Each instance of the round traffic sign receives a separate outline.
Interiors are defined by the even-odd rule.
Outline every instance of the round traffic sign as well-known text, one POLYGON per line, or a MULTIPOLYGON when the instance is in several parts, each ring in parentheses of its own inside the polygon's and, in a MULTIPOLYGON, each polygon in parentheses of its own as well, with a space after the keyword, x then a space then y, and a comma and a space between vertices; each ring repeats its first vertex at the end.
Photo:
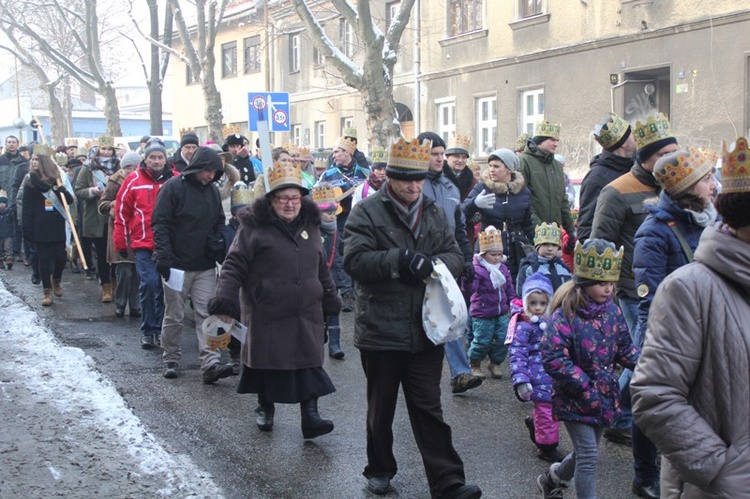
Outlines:
POLYGON ((265 97, 264 97, 260 95, 254 97, 252 101, 252 105, 256 110, 260 111, 266 108, 267 104, 265 97))
POLYGON ((285 125, 287 122, 288 118, 287 113, 283 110, 276 110, 273 115, 273 119, 276 124, 281 125, 285 125))

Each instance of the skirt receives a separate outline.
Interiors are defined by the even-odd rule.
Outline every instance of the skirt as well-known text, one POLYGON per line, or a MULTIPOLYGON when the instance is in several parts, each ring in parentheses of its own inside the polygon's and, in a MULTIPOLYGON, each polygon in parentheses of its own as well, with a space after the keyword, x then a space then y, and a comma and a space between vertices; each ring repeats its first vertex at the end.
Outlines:
POLYGON ((316 399, 336 391, 330 378, 322 366, 295 370, 256 369, 243 365, 242 371, 237 390, 239 394, 252 393, 263 393, 269 402, 295 404, 312 399, 316 399))

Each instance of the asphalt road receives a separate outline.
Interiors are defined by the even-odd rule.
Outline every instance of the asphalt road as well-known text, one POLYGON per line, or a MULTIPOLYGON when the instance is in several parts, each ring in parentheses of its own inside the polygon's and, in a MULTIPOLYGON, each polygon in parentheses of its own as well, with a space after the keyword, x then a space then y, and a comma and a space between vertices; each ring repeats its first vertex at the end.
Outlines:
MULTIPOLYGON (((325 365, 338 391, 319 401, 321 415, 334 421, 336 429, 331 434, 306 442, 301 435, 298 406, 282 405, 277 407, 274 430, 265 434, 255 427, 255 396, 236 394, 237 378, 224 379, 213 385, 202 385, 193 323, 186 319, 180 377, 173 381, 162 378, 161 350, 145 351, 139 348, 138 319, 114 318, 114 304, 101 304, 98 284, 66 271, 62 280, 66 294, 51 307, 40 307, 42 287, 30 284, 30 271, 19 263, 13 270, 0 273, 7 288, 34 308, 64 344, 81 348, 96 361, 96 368, 113 383, 137 416, 168 450, 189 454, 196 464, 209 472, 228 498, 375 498, 365 488, 366 480, 361 474, 366 461, 365 442, 365 381, 357 352, 352 345, 352 313, 342 313, 343 346, 347 357, 342 361, 327 359, 325 365)), ((451 394, 447 364, 444 369, 442 400, 445 418, 453 429, 454 444, 464 461, 467 481, 480 485, 487 498, 540 498, 535 479, 548 465, 537 458, 522 420, 532 407, 517 401, 510 385, 506 361, 502 380, 486 380, 481 387, 457 396, 451 394)), ((423 467, 411 431, 405 407, 401 400, 394 425, 395 449, 399 469, 387 498, 430 498, 423 467)), ((631 498, 632 471, 630 449, 602 440, 597 481, 601 498, 631 498)), ((571 450, 571 444, 562 428, 561 448, 571 450)), ((572 489, 565 496, 575 497, 572 489)))

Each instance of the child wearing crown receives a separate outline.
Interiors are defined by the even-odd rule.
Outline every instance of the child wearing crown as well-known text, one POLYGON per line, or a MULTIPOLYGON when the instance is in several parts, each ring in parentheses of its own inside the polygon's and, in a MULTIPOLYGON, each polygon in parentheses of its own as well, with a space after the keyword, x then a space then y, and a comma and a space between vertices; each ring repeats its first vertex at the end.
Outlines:
POLYGON ((504 361, 508 350, 505 344, 509 321, 510 303, 516 296, 510 272, 503 262, 507 259, 503 256, 502 233, 493 226, 488 226, 479 236, 480 253, 473 256, 473 262, 475 277, 471 284, 470 312, 472 324, 473 337, 468 353, 472 375, 484 378, 485 374, 481 371, 481 362, 487 355, 490 359, 489 370, 493 378, 501 378, 500 364, 504 361))
POLYGON ((559 423, 552 416, 552 379, 544 370, 540 349, 540 345, 549 320, 549 306, 552 299, 553 290, 550 278, 538 271, 525 280, 522 294, 523 298, 523 312, 514 315, 511 322, 512 331, 509 352, 511 374, 515 393, 518 399, 524 402, 533 401, 533 415, 525 418, 531 440, 536 445, 538 457, 550 462, 560 462, 566 456, 557 449, 559 441, 559 423))
POLYGON ((562 285, 553 298, 551 320, 541 343, 541 352, 545 370, 553 379, 553 407, 555 418, 564 423, 574 446, 574 451, 560 463, 554 463, 547 472, 538 477, 537 484, 545 497, 562 497, 562 490, 574 477, 578 497, 596 497, 596 470, 598 458, 598 445, 605 427, 611 426, 620 412, 619 402, 620 393, 615 364, 632 369, 637 359, 637 350, 633 344, 621 311, 613 300, 614 284, 619 278, 623 249, 617 251, 613 243, 600 239, 590 239, 583 244, 577 243, 574 253, 575 257, 574 279, 562 285))
POLYGON ((522 290, 526 278, 539 271, 550 278, 554 292, 564 283, 572 279, 572 275, 569 267, 558 255, 560 251, 562 242, 562 229, 554 222, 550 224, 544 222, 536 226, 534 239, 535 251, 524 258, 520 263, 516 286, 516 290, 522 290))

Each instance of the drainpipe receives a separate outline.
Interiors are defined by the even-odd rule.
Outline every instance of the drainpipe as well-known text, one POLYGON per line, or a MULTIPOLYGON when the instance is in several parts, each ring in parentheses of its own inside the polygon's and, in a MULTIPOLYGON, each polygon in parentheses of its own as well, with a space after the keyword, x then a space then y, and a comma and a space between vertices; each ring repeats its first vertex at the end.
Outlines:
POLYGON ((415 10, 413 18, 415 19, 415 28, 416 38, 414 50, 414 97, 413 102, 414 132, 415 136, 420 133, 421 127, 421 102, 420 73, 421 36, 420 27, 420 0, 416 0, 414 8, 415 10))

